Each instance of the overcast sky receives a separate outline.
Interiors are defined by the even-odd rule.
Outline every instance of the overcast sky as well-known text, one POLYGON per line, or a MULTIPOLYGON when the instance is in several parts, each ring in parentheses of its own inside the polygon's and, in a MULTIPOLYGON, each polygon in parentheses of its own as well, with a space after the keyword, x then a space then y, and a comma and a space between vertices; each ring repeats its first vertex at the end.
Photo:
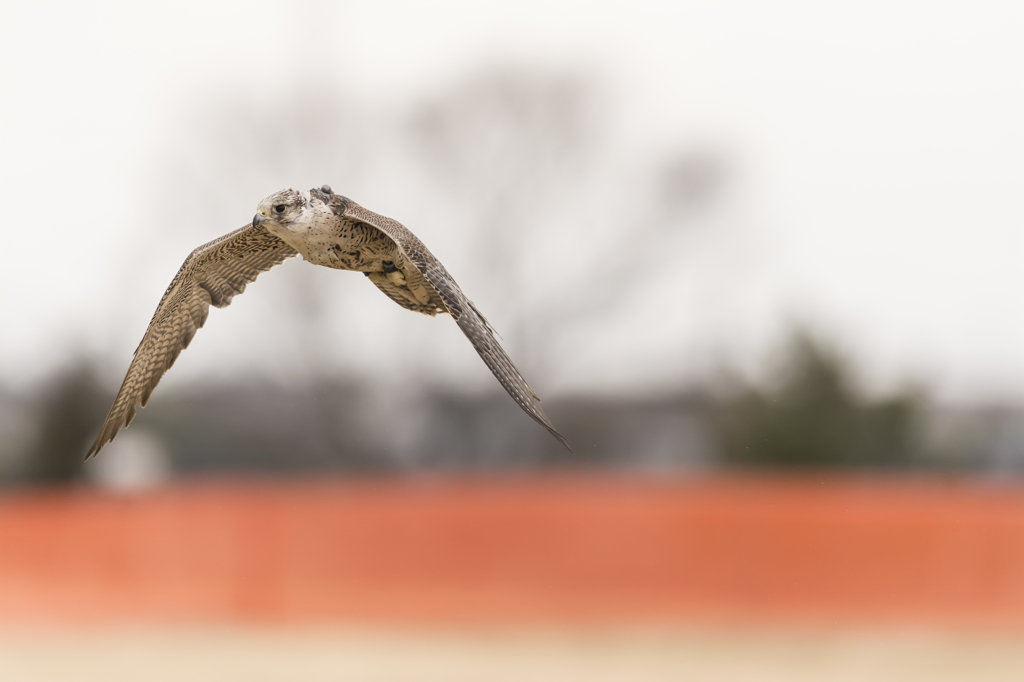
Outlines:
MULTIPOLYGON (((794 321, 804 321, 838 338, 861 363, 871 384, 886 386, 908 379, 925 381, 947 399, 1024 398, 1024 5, 1019 3, 855 2, 517 2, 507 4, 466 2, 266 3, 3 3, 0 7, 0 312, 0 382, 28 382, 79 351, 96 354, 122 372, 166 283, 192 247, 247 222, 260 198, 284 186, 305 187, 327 182, 369 207, 404 221, 440 256, 485 311, 513 345, 517 334, 500 320, 501 304, 474 294, 470 252, 445 231, 442 211, 458 209, 410 198, 424 190, 375 174, 354 192, 338 184, 353 175, 351 167, 329 177, 275 177, 246 185, 244 170, 225 162, 214 170, 235 176, 232 192, 205 214, 190 199, 160 192, 170 168, 181 167, 198 121, 223 92, 256 106, 288 95, 293 84, 343 88, 372 112, 401 111, 489 65, 589 75, 606 101, 609 147, 638 167, 670 148, 709 147, 729 159, 730 203, 720 219, 733 230, 709 246, 692 243, 700 262, 657 252, 636 267, 665 269, 668 289, 691 269, 744 284, 740 294, 694 294, 678 307, 655 304, 591 327, 549 382, 561 390, 640 388, 665 377, 697 376, 715 356, 755 367, 794 321), (167 229, 168 216, 187 215, 189 227, 178 234, 167 229)), ((280 347, 257 305, 217 311, 167 379, 186 383, 218 366, 246 372, 280 347), (228 360, 231 349, 257 337, 253 353, 228 360)), ((463 344, 439 357, 439 366, 483 381, 487 375, 451 323, 412 318, 361 283, 352 309, 432 347, 463 344)), ((270 279, 291 277, 297 262, 263 277, 243 299, 273 289, 270 279)), ((341 330, 336 342, 371 351, 381 344, 341 330)), ((313 281, 345 275, 324 270, 313 281)))

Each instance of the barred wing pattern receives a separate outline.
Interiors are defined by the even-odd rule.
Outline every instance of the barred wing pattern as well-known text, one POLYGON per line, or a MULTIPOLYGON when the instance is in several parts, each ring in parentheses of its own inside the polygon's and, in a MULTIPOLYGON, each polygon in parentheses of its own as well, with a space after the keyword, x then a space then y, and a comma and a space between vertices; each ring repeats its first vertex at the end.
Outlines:
POLYGON ((226 306, 262 273, 296 254, 294 250, 264 228, 247 225, 196 249, 189 255, 162 297, 125 377, 99 435, 87 454, 87 459, 95 454, 134 419, 137 405, 145 406, 164 373, 171 367, 182 350, 189 345, 197 330, 204 325, 211 305, 221 308, 226 306))
POLYGON ((331 198, 331 209, 339 215, 362 222, 376 228, 393 240, 438 294, 449 312, 493 374, 516 402, 528 415, 543 426, 571 452, 570 444, 554 427, 542 409, 539 396, 533 391, 495 338, 492 328, 442 265, 416 236, 398 222, 370 211, 347 199, 334 194, 331 198))

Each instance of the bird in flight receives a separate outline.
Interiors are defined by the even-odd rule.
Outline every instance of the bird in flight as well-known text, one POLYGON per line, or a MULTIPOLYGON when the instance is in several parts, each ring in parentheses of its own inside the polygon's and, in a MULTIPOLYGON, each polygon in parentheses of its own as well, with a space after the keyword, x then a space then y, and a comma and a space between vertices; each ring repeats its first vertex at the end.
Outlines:
POLYGON ((252 223, 195 249, 184 262, 159 303, 98 436, 85 457, 92 457, 134 419, 137 404, 145 407, 159 381, 207 319, 210 304, 222 309, 262 273, 298 253, 311 264, 361 272, 386 295, 404 308, 430 316, 444 313, 452 316, 494 375, 519 406, 571 451, 568 441, 556 430, 543 411, 538 395, 531 389, 497 341, 492 328, 447 271, 415 235, 398 222, 368 210, 324 186, 306 191, 282 190, 261 201, 252 223))

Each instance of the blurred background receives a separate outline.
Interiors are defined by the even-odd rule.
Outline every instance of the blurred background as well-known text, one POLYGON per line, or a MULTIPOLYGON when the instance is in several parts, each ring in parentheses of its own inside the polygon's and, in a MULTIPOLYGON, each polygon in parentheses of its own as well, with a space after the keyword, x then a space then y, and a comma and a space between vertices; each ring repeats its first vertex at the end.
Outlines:
MULTIPOLYGON (((715 556, 733 571, 753 555, 713 552, 663 562, 660 569, 629 569, 569 606, 549 605, 524 585, 572 583, 626 547, 611 532, 591 548, 530 572, 517 562, 548 550, 434 543, 435 578, 444 582, 481 556, 537 608, 525 622, 549 626, 591 618, 612 625, 687 622, 670 655, 642 636, 621 655, 656 661, 650 680, 692 664, 697 650, 820 651, 820 639, 793 643, 708 634, 722 618, 762 632, 785 620, 819 634, 820 621, 869 627, 894 619, 901 624, 943 632, 970 619, 1005 633, 1024 624, 1024 9, 1014 3, 814 2, 174 2, 0 3, 0 617, 7 623, 217 622, 220 634, 239 624, 416 622, 410 642, 444 619, 505 625, 524 616, 470 591, 456 599, 428 579, 408 588, 406 607, 357 607, 343 596, 320 610, 246 582, 250 563, 291 551, 293 567, 269 569, 282 586, 304 577, 298 531, 342 511, 419 519, 443 536, 475 517, 531 538, 526 529, 557 525, 553 546, 614 526, 648 537, 651 560, 700 531, 708 509, 734 509, 719 518, 720 543, 767 542, 772 557, 790 537, 798 558, 823 537, 841 541, 852 503, 864 538, 890 538, 888 546, 861 545, 876 570, 902 576, 874 593, 855 558, 814 567, 849 572, 802 612, 794 603, 794 559, 759 577, 758 598, 725 587, 710 601, 680 567, 715 556), (282 189, 324 185, 413 229, 500 332, 506 349, 543 400, 573 455, 527 418, 501 389, 450 318, 426 319, 397 307, 356 275, 291 260, 262 276, 226 310, 215 310, 144 411, 95 461, 83 462, 160 296, 191 249, 248 222, 261 198, 282 189), (102 588, 75 573, 76 561, 99 566, 97 575, 134 576, 150 563, 138 542, 139 528, 165 541, 164 552, 203 555, 175 525, 226 513, 232 568, 217 588, 235 596, 214 609, 186 581, 174 588, 189 607, 176 608, 159 579, 116 606, 117 580, 102 588), (869 603, 887 603, 924 579, 934 598, 920 595, 884 618, 853 616, 829 596, 856 583, 869 603), (110 546, 66 545, 83 517, 110 546), (835 518, 810 544, 794 527, 806 517, 835 518), (892 548, 928 545, 913 562, 892 548), (981 533, 986 548, 961 544, 963 534, 981 533), (673 575, 673 588, 636 585, 673 575)), ((404 557, 409 538, 386 524, 359 551, 404 557)), ((563 680, 592 656, 559 644, 563 680)), ((893 646, 926 658, 964 651, 948 644, 893 646)), ((830 671, 860 659, 862 648, 829 659, 830 671)), ((770 654, 781 680, 802 677, 770 654)))

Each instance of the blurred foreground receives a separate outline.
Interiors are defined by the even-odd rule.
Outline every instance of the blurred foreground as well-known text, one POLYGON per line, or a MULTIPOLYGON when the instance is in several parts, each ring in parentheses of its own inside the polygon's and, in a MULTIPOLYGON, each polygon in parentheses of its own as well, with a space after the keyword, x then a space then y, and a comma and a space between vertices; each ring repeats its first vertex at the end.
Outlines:
POLYGON ((276 484, 207 483, 175 486, 138 497, 86 492, 28 492, 0 497, 0 620, 12 623, 227 621, 278 623, 337 621, 437 624, 587 624, 894 625, 949 628, 1024 627, 1024 486, 819 478, 769 479, 702 478, 666 480, 526 477, 519 479, 386 480, 276 484))
POLYGON ((1019 680, 1024 673, 1024 485, 932 480, 816 477, 700 478, 529 477, 514 478, 364 479, 290 483, 205 481, 126 495, 79 489, 8 491, 0 503, 0 678, 31 682, 66 680, 581 680, 1019 680))

